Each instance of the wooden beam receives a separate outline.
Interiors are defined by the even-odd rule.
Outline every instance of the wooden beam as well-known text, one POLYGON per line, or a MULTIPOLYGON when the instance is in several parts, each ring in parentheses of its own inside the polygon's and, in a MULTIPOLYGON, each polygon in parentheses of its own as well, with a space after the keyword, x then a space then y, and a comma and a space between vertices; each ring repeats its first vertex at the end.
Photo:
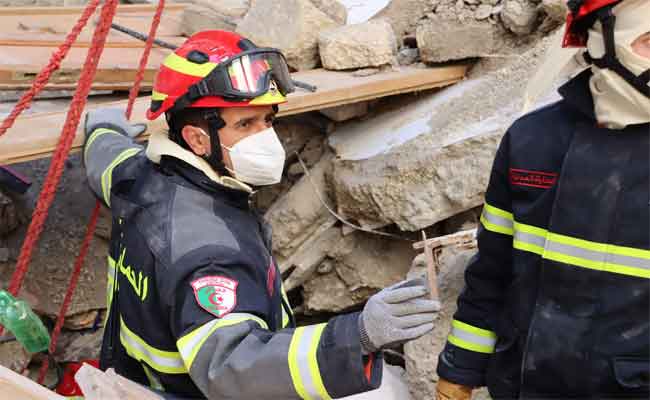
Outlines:
MULTIPOLYGON (((365 77, 354 77, 351 72, 336 72, 324 70, 314 70, 292 74, 295 79, 316 85, 320 88, 314 93, 300 90, 290 95, 288 103, 281 105, 279 116, 289 115, 397 94, 447 86, 464 78, 468 65, 462 64, 431 68, 403 67, 396 71, 385 72, 365 77)), ((35 114, 19 118, 13 128, 0 138, 0 164, 9 164, 41 158, 50 156, 57 143, 65 117, 65 112, 35 114)), ((142 97, 137 100, 134 106, 134 122, 148 122, 148 133, 167 130, 163 117, 153 121, 145 121, 144 116, 150 101, 150 97, 142 97)), ((106 107, 126 108, 126 100, 98 105, 91 108, 106 107)), ((81 126, 73 145, 73 150, 79 150, 84 142, 81 126)))
POLYGON ((429 239, 424 239, 423 241, 414 243, 412 247, 416 250, 426 249, 424 248, 429 247, 432 249, 435 249, 439 247, 453 245, 459 245, 471 243, 476 239, 477 229, 469 229, 471 230, 466 230, 447 235, 429 239))

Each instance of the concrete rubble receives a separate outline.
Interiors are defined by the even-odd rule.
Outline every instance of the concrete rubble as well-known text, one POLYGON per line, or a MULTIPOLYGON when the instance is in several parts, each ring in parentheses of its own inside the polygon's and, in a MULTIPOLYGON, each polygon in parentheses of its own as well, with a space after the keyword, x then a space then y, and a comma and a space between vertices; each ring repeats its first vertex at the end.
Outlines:
POLYGON ((259 46, 275 47, 281 49, 285 55, 290 66, 297 70, 313 69, 321 63, 318 53, 318 36, 321 31, 342 25, 336 15, 332 16, 324 12, 309 0, 275 0, 273 1, 257 1, 252 4, 251 8, 237 27, 237 32, 250 39, 259 46))
POLYGON ((250 7, 250 0, 221 0, 217 1, 205 0, 191 0, 191 3, 184 10, 182 16, 182 33, 188 36, 200 31, 212 29, 229 30, 235 30, 238 24, 247 12, 250 7))
POLYGON ((378 19, 364 23, 345 26, 323 31, 319 35, 319 51, 324 69, 341 70, 371 67, 376 67, 393 64, 396 60, 397 45, 395 36, 391 26, 386 20, 378 19))

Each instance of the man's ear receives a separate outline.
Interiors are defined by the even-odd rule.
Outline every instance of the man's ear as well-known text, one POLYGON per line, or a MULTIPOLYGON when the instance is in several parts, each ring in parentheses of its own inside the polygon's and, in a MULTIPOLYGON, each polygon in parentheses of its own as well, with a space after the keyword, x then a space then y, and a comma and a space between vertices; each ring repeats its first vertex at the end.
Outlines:
POLYGON ((181 134, 183 138, 190 148, 196 155, 200 156, 209 155, 211 147, 210 146, 210 139, 203 129, 192 125, 186 125, 181 129, 181 134))

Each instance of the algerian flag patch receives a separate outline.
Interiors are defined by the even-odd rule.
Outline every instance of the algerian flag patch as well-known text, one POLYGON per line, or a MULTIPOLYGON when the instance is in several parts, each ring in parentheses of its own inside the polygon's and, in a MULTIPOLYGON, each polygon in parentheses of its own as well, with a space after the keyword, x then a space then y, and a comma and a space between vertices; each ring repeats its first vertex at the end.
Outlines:
POLYGON ((236 290, 238 283, 237 281, 221 276, 205 276, 190 282, 194 292, 196 300, 202 308, 219 318, 223 317, 232 311, 235 307, 237 303, 236 290))

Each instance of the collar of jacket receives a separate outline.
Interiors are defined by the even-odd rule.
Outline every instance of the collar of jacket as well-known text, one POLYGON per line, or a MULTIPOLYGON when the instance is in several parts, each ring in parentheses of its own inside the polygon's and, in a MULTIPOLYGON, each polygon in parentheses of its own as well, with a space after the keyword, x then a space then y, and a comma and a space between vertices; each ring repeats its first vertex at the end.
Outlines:
POLYGON ((232 204, 242 208, 249 208, 249 198, 254 191, 251 187, 242 182, 230 177, 219 176, 209 165, 205 160, 186 150, 171 140, 163 132, 156 132, 150 137, 146 152, 148 159, 154 163, 159 165, 163 170, 177 174, 185 180, 207 192, 224 195, 232 204))
MULTIPOLYGON (((568 105, 579 112, 595 124, 597 123, 594 107, 594 101, 589 84, 590 80, 593 75, 590 68, 579 74, 559 88, 558 91, 568 105)), ((630 125, 630 127, 637 126, 644 126, 649 124, 644 124, 630 125)))
POLYGON ((579 74, 559 88, 558 91, 565 101, 569 105, 591 120, 596 120, 594 109, 593 98, 589 87, 589 83, 592 73, 590 69, 587 69, 579 74))
POLYGON ((216 184, 232 189, 243 191, 250 194, 254 191, 250 186, 234 178, 218 175, 205 160, 191 152, 182 148, 181 146, 169 139, 165 133, 161 132, 154 132, 151 136, 146 150, 146 154, 149 160, 156 164, 160 164, 161 156, 169 156, 183 161, 187 164, 200 171, 208 178, 216 184))

